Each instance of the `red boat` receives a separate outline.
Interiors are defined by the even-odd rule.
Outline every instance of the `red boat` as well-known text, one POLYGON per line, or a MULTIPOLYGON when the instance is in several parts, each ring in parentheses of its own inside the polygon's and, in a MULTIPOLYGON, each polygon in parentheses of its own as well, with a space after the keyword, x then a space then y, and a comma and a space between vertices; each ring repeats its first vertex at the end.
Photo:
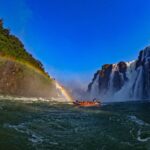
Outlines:
POLYGON ((100 107, 101 105, 101 103, 96 101, 77 101, 73 102, 74 105, 84 107, 100 107))

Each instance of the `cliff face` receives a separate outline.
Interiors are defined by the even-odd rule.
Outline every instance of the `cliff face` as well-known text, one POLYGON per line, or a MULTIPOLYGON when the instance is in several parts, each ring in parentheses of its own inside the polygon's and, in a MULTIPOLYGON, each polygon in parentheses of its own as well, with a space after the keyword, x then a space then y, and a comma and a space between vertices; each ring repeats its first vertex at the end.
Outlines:
POLYGON ((15 36, 11 34, 9 30, 4 28, 3 26, 3 22, 0 18, 0 56, 5 57, 13 58, 15 60, 30 64, 31 65, 40 70, 45 74, 48 75, 44 70, 44 68, 42 64, 39 60, 37 60, 29 53, 27 51, 24 47, 23 43, 15 36))
POLYGON ((15 36, 10 34, 9 30, 4 28, 3 26, 3 22, 4 21, 0 20, 0 95, 11 95, 15 96, 34 97, 41 97, 46 98, 55 97, 58 95, 58 91, 56 88, 55 82, 44 70, 42 63, 34 58, 25 50, 24 46, 20 40, 16 37, 15 36))
POLYGON ((116 64, 107 64, 103 66, 101 70, 98 70, 89 86, 88 87, 88 93, 90 94, 91 98, 98 97, 96 98, 101 98, 107 100, 114 100, 118 101, 123 100, 134 100, 149 99, 150 97, 150 47, 146 47, 145 49, 140 52, 138 59, 131 62, 120 62, 116 64))
POLYGON ((57 92, 56 90, 54 81, 36 69, 32 67, 16 61, 3 58, 0 58, 0 94, 3 95, 23 96, 26 97, 39 97, 48 98, 57 96, 57 92))

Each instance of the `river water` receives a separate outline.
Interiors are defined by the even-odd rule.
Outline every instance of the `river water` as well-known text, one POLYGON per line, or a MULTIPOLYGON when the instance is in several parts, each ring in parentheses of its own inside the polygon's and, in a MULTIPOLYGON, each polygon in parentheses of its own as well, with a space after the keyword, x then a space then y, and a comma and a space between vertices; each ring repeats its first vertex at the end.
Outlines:
POLYGON ((105 105, 100 108, 81 108, 68 104, 37 101, 29 102, 27 103, 23 101, 16 101, 10 99, 6 100, 0 100, 0 150, 150 150, 150 102, 134 102, 114 103, 110 103, 105 105))

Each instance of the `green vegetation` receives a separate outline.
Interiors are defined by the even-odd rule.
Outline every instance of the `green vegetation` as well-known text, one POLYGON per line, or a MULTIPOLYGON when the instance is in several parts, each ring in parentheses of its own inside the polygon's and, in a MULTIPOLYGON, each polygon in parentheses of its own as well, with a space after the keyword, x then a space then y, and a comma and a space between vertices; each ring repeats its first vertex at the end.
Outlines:
POLYGON ((11 34, 9 30, 4 28, 3 26, 3 22, 0 18, 0 95, 4 95, 32 97, 39 97, 48 98, 52 96, 56 96, 57 92, 55 86, 54 81, 45 71, 41 62, 37 60, 30 54, 25 50, 24 46, 20 40, 18 38, 11 34))
POLYGON ((12 35, 11 35, 9 30, 4 28, 3 25, 3 20, 0 19, 0 56, 3 56, 12 58, 18 61, 25 62, 30 64, 36 68, 40 70, 45 74, 48 76, 48 75, 49 74, 45 73, 42 63, 34 58, 33 57, 33 56, 26 51, 23 44, 22 43, 16 36, 12 35))

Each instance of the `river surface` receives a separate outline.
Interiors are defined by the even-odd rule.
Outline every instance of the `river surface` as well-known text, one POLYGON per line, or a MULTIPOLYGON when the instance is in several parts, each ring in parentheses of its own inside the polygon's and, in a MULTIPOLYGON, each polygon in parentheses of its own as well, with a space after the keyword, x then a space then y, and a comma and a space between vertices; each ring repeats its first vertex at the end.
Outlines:
POLYGON ((0 150, 150 150, 150 102, 134 102, 112 103, 105 105, 100 108, 81 108, 73 106, 73 105, 57 103, 37 101, 31 102, 15 101, 10 99, 8 100, 0 100, 0 150))

